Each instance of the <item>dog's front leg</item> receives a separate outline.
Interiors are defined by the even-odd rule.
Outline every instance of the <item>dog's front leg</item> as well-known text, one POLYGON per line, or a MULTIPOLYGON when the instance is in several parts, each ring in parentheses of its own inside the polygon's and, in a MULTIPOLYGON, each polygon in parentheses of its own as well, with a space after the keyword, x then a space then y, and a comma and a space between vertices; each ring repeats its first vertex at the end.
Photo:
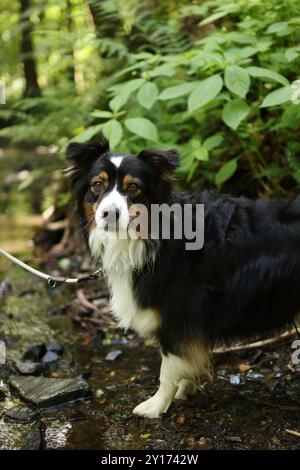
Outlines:
POLYGON ((178 383, 182 378, 183 371, 182 360, 180 357, 171 354, 165 355, 163 353, 160 374, 160 385, 156 393, 150 398, 134 408, 133 413, 143 417, 156 418, 167 411, 176 394, 178 387, 178 383))

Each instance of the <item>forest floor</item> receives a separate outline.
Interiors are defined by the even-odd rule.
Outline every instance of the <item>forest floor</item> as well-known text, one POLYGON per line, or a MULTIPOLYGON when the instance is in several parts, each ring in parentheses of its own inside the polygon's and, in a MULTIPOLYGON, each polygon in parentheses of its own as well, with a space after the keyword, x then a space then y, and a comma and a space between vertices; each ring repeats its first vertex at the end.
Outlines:
POLYGON ((153 420, 138 418, 131 413, 134 406, 151 395, 157 386, 159 369, 159 355, 156 349, 140 340, 132 333, 124 334, 105 311, 107 304, 107 292, 105 286, 98 281, 87 282, 79 290, 72 287, 49 289, 43 283, 1 259, 0 266, 1 279, 7 279, 1 284, 0 339, 6 342, 7 360, 0 368, 0 449, 40 448, 45 449, 61 448, 72 449, 294 449, 300 446, 299 428, 300 406, 299 392, 300 368, 291 362, 293 336, 279 343, 254 349, 215 355, 215 376, 212 383, 203 383, 197 394, 186 402, 175 402, 163 418, 153 420), (68 377, 84 378, 92 391, 92 397, 43 408, 25 402, 9 383, 12 377, 24 376, 24 362, 29 368, 31 375, 58 379, 68 377), (61 348, 49 361, 43 357, 47 343, 55 340, 61 348))
MULTIPOLYGON (((160 360, 158 351, 131 333, 124 334, 107 312, 108 292, 103 282, 93 281, 77 286, 49 288, 42 282, 0 256, 0 363, 4 344, 6 348, 6 362, 0 366, 0 449, 261 449, 294 449, 300 447, 300 400, 299 396, 300 366, 292 363, 292 342, 296 339, 295 335, 268 346, 214 355, 214 379, 211 383, 203 382, 197 394, 186 402, 175 402, 163 418, 152 420, 139 418, 132 414, 132 408, 155 392, 158 382, 160 360), (76 390, 62 396, 63 378, 81 379, 76 390), (37 405, 35 396, 43 390, 51 396, 51 406, 37 405), (27 380, 27 393, 15 386, 27 380), (89 397, 71 401, 70 399, 84 395, 89 397), (82 386, 91 389, 88 394, 82 386), (40 386, 33 387, 37 380, 40 386), (48 387, 50 377, 52 385, 48 387)), ((74 274, 84 266, 88 267, 88 261, 75 256, 68 258, 56 258, 32 250, 27 243, 35 233, 40 218, 30 212, 36 192, 29 188, 21 192, 16 189, 27 168, 34 162, 36 166, 44 164, 45 154, 22 153, 22 160, 18 151, 0 153, 1 173, 4 183, 0 196, 0 245, 47 272, 55 273, 58 268, 63 275, 74 274)))

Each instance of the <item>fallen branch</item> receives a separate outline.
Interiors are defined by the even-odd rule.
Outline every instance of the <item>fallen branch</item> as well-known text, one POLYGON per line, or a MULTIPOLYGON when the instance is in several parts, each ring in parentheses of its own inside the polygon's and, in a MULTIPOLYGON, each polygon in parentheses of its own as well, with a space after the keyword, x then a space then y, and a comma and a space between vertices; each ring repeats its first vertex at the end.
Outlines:
POLYGON ((300 437, 300 432, 288 429, 285 429, 285 432, 294 436, 299 437, 300 437))
POLYGON ((222 354, 227 352, 244 350, 245 349, 252 349, 276 343, 293 336, 294 334, 295 336, 295 330, 291 329, 275 337, 269 338, 268 339, 250 343, 240 343, 234 346, 228 347, 219 347, 213 350, 214 353, 218 354, 222 354))
POLYGON ((76 293, 79 303, 89 311, 91 311, 100 314, 101 312, 99 308, 98 310, 98 307, 88 300, 84 293, 85 292, 81 289, 78 289, 76 293))

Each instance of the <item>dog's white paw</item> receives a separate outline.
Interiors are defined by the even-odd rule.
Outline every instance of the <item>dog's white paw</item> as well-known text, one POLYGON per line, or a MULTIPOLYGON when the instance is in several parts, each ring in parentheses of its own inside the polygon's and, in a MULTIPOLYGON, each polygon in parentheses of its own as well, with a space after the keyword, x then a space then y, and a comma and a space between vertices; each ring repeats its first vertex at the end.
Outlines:
POLYGON ((167 411, 169 404, 167 405, 168 406, 156 397, 154 396, 136 406, 134 409, 132 413, 143 417, 150 418, 156 418, 160 417, 163 413, 167 411))

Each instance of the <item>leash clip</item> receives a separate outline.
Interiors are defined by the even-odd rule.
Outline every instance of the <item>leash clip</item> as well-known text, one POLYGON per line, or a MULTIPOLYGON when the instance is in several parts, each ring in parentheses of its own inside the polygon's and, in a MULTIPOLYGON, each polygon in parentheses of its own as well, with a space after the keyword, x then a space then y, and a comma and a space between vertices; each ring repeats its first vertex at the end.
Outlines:
POLYGON ((48 277, 47 283, 49 288, 50 288, 54 289, 57 285, 57 281, 50 277, 48 277))

